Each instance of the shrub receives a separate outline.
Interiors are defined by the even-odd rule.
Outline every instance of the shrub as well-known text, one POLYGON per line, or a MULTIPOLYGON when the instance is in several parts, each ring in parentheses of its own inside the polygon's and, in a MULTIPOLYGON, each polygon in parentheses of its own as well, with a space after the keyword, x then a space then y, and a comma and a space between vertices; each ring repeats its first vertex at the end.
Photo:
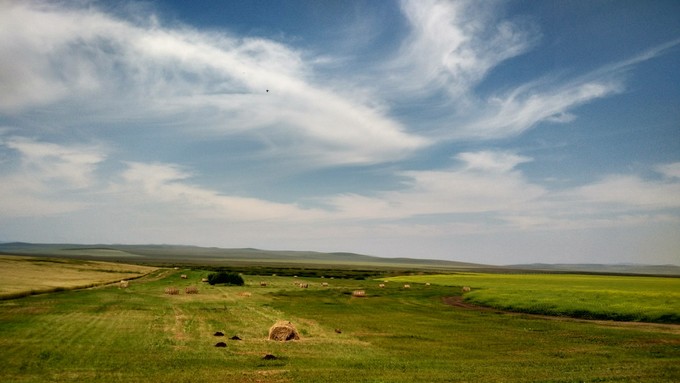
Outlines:
POLYGON ((221 284, 237 285, 240 286, 244 285, 244 280, 239 274, 226 272, 220 272, 216 273, 213 273, 208 276, 208 282, 210 285, 221 284))

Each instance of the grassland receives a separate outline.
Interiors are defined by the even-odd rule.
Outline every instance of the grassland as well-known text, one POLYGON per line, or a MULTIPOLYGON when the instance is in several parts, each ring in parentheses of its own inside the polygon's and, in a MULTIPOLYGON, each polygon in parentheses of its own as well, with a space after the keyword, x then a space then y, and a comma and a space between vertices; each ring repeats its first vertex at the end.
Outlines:
POLYGON ((0 255, 0 299, 15 298, 28 295, 94 286, 117 281, 124 279, 138 278, 154 270, 154 268, 142 266, 116 263, 67 259, 9 256, 0 255))
POLYGON ((443 297, 459 296, 461 290, 450 286, 415 284, 405 290, 401 283, 389 282, 381 289, 374 280, 245 276, 245 287, 210 286, 199 282, 209 271, 159 269, 122 289, 113 285, 0 301, 0 380, 8 382, 133 382, 162 381, 185 382, 615 382, 671 382, 680 379, 680 327, 673 325, 606 324, 565 320, 560 321, 460 308, 445 304, 443 297), (302 340, 282 343, 266 340, 268 328, 278 319, 289 320, 299 328, 302 340), (167 287, 199 286, 199 295, 167 295, 162 292, 167 287), (354 298, 351 291, 365 289, 367 298, 354 298), (299 289, 293 282, 309 282, 309 289, 299 289), (219 340, 228 344, 225 348, 213 347, 219 340), (224 339, 213 336, 215 330, 225 333, 224 339), (277 359, 263 360, 264 354, 273 354, 277 359), (243 340, 227 339, 236 334, 243 340))
POLYGON ((465 294, 465 302, 505 310, 529 313, 595 319, 668 323, 680 323, 680 278, 555 274, 501 274, 461 273, 459 274, 419 276, 403 276, 390 279, 397 282, 431 283, 446 286, 468 286, 472 288, 471 292, 465 294))

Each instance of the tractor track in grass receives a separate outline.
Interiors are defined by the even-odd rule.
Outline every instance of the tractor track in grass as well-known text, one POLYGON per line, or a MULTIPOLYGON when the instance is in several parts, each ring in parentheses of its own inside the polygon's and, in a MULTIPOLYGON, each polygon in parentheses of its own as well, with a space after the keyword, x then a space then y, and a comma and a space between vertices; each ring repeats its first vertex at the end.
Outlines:
POLYGON ((634 329, 646 331, 663 332, 675 334, 680 334, 680 324, 672 324, 660 323, 605 320, 587 319, 564 316, 554 316, 519 312, 497 309, 492 307, 480 306, 468 303, 464 301, 463 296, 446 296, 441 298, 443 303, 450 306, 466 310, 491 313, 502 315, 509 315, 529 318, 549 320, 569 322, 576 322, 596 324, 608 327, 630 329, 634 329))

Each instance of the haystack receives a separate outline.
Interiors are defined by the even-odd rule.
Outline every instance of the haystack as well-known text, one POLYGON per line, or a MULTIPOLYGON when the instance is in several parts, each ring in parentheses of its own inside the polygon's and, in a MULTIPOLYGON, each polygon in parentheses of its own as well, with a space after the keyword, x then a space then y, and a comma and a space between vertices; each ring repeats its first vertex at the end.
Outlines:
POLYGON ((268 339, 271 340, 281 341, 298 340, 300 339, 299 335, 296 329, 291 322, 285 321, 279 321, 270 328, 269 333, 268 339))

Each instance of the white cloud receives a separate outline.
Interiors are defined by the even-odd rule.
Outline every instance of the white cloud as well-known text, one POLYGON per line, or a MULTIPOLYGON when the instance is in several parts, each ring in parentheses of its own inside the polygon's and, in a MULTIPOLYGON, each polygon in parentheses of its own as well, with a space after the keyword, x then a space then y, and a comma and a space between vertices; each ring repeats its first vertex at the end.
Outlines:
POLYGON ((674 163, 666 164, 657 166, 656 169, 658 172, 668 178, 671 178, 680 179, 680 162, 676 162, 674 163))
POLYGON ((564 123, 573 121, 575 116, 567 111, 576 107, 623 91, 623 85, 618 81, 603 81, 593 80, 549 87, 545 89, 539 89, 538 84, 529 84, 518 87, 508 94, 491 98, 486 106, 482 106, 482 114, 473 122, 453 134, 468 137, 474 137, 484 139, 507 137, 517 135, 533 127, 540 122, 564 123))
POLYGON ((127 164, 128 168, 121 173, 121 181, 113 186, 111 192, 117 195, 123 206, 131 204, 153 209, 162 204, 160 211, 167 211, 181 214, 187 219, 217 219, 224 222, 240 222, 269 221, 287 222, 306 221, 319 217, 320 213, 310 209, 303 209, 291 204, 278 203, 254 198, 223 195, 216 191, 195 185, 187 182, 191 175, 170 164, 148 164, 131 162, 127 164))
POLYGON ((78 146, 67 146, 41 142, 19 137, 12 137, 3 141, 2 145, 15 152, 19 164, 14 168, 5 170, 0 176, 0 217, 31 216, 40 216, 57 214, 84 208, 87 204, 77 197, 78 192, 89 189, 97 180, 94 173, 98 164, 106 158, 99 146, 87 148, 78 146))
POLYGON ((520 172, 514 170, 515 166, 531 159, 510 153, 484 151, 472 153, 462 153, 457 157, 465 162, 465 166, 459 169, 436 171, 405 171, 398 173, 406 179, 402 190, 381 193, 374 197, 370 197, 352 194, 337 196, 330 200, 330 204, 336 208, 341 216, 367 219, 402 218, 434 214, 462 214, 515 211, 523 208, 546 193, 541 186, 529 183, 520 172))
POLYGON ((151 20, 134 23, 100 12, 94 4, 82 9, 36 2, 3 2, 0 17, 0 81, 0 111, 10 114, 18 114, 40 105, 61 105, 53 111, 64 124, 79 124, 96 118, 97 125, 117 129, 121 121, 144 125, 146 129, 161 126, 176 128, 175 133, 183 134, 189 128, 192 135, 240 135, 259 141, 275 155, 303 159, 306 166, 354 163, 364 164, 398 159, 430 144, 428 139, 408 133, 401 124, 385 115, 383 110, 362 104, 314 78, 314 70, 303 53, 277 42, 259 38, 236 38, 226 34, 204 33, 184 27, 169 28, 151 20))
POLYGON ((574 191, 576 195, 582 197, 586 202, 602 203, 620 205, 627 208, 660 209, 669 209, 680 208, 680 183, 677 179, 669 182, 646 181, 637 176, 629 175, 611 175, 598 182, 580 187, 574 191))
POLYGON ((3 144, 8 148, 18 151, 21 157, 21 169, 24 174, 31 174, 43 182, 54 181, 59 182, 63 188, 71 189, 86 188, 91 182, 92 173, 95 169, 96 165, 104 160, 105 156, 96 148, 71 147, 50 143, 38 142, 24 138, 16 137, 8 140, 3 144))
POLYGON ((455 102, 464 103, 470 91, 490 70, 501 62, 525 52, 535 43, 536 38, 531 33, 514 23, 507 21, 497 22, 494 16, 494 4, 487 2, 472 1, 406 0, 401 2, 403 12, 410 25, 410 34, 399 51, 398 56, 389 65, 398 71, 398 78, 394 77, 405 90, 410 92, 441 90, 447 93, 455 102))

